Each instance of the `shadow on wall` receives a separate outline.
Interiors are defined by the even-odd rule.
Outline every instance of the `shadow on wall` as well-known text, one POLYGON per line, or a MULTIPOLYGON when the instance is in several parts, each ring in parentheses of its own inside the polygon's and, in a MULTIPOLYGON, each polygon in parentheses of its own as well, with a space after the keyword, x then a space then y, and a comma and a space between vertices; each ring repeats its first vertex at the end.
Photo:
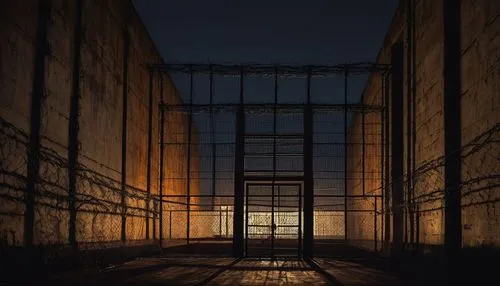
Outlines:
MULTIPOLYGON (((27 264, 32 258, 43 264, 49 264, 58 259, 71 256, 71 248, 68 241, 69 224, 68 219, 71 211, 68 207, 69 199, 67 185, 67 160, 55 150, 42 146, 40 152, 41 176, 36 186, 35 219, 35 247, 28 249, 23 243, 26 178, 26 155, 28 135, 0 117, 0 139, 1 143, 0 158, 0 184, 1 188, 0 207, 0 247, 3 254, 1 261, 10 258, 12 263, 25 259, 27 264), (29 249, 34 252, 29 254, 29 249)), ((155 196, 148 196, 146 191, 128 186, 125 193, 122 194, 120 181, 79 164, 77 174, 79 192, 75 195, 76 235, 80 255, 83 260, 92 250, 129 247, 134 248, 154 248, 155 242, 151 240, 137 239, 124 242, 120 240, 122 215, 127 221, 127 227, 144 234, 146 218, 157 220, 158 215, 154 210, 155 196), (122 204, 122 195, 127 201, 126 209, 122 204)))

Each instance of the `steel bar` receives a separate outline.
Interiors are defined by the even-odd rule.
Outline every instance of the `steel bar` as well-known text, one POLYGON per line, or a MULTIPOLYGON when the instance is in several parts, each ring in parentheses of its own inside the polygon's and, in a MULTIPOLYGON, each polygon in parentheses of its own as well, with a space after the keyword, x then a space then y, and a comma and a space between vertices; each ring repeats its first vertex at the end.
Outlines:
MULTIPOLYGON (((194 103, 192 104, 163 104, 162 108, 177 112, 188 112, 191 110, 196 113, 201 112, 213 112, 220 112, 224 111, 229 112, 237 112, 239 105, 235 103, 199 104, 194 103)), ((245 113, 251 114, 254 113, 273 113, 275 108, 278 113, 302 113, 305 104, 283 103, 276 104, 270 103, 245 103, 245 113)), ((366 112, 375 112, 380 111, 383 107, 379 105, 365 104, 357 104, 353 103, 349 104, 327 104, 329 103, 319 104, 311 103, 309 104, 315 111, 334 112, 342 111, 346 109, 350 111, 360 112, 364 110, 366 112)))
MULTIPOLYGON (((191 196, 191 156, 192 152, 191 148, 192 148, 191 144, 192 136, 192 124, 193 126, 192 109, 188 116, 188 127, 187 162, 187 186, 186 190, 187 194, 187 208, 186 239, 186 243, 189 244, 190 242, 190 217, 191 199, 190 194, 191 196)), ((192 105, 193 101, 194 87, 193 88, 194 82, 193 73, 191 70, 190 77, 190 97, 189 101, 192 105)))
POLYGON ((389 65, 374 63, 356 63, 337 65, 273 65, 251 64, 242 65, 226 64, 212 64, 176 63, 154 64, 148 64, 149 69, 161 72, 169 72, 188 73, 191 71, 197 74, 208 74, 211 72, 218 75, 239 76, 241 68, 244 68, 246 74, 250 76, 267 76, 272 77, 276 74, 276 69, 279 68, 279 75, 283 77, 306 77, 310 76, 315 77, 332 75, 337 74, 344 74, 347 69, 353 74, 375 73, 385 71, 390 67, 389 65))
MULTIPOLYGON (((164 178, 163 180, 164 170, 164 143, 163 145, 164 137, 164 127, 165 121, 164 114, 164 110, 160 108, 160 125, 159 129, 160 145, 159 180, 159 194, 161 199, 164 196, 163 191, 163 184, 164 178)), ((162 246, 163 238, 163 202, 160 198, 159 204, 159 211, 160 215, 159 220, 159 236, 160 246, 162 246)), ((160 77, 160 99, 163 103, 163 74, 160 77)))
MULTIPOLYGON (((149 215, 150 202, 151 190, 151 180, 152 148, 152 144, 153 140, 152 136, 153 124, 153 79, 154 75, 151 71, 149 74, 149 92, 148 115, 148 127, 147 150, 147 154, 146 177, 146 189, 147 193, 146 204, 147 214, 149 215)), ((150 222, 148 217, 145 223, 146 232, 145 237, 148 240, 150 237, 150 222)))
POLYGON ((374 251, 377 252, 378 243, 377 228, 377 199, 375 196, 374 201, 374 251))
POLYGON ((348 143, 347 145, 348 139, 348 122, 347 124, 348 118, 347 108, 348 100, 348 79, 349 71, 345 69, 344 78, 344 103, 346 107, 344 109, 344 144, 345 142, 344 149, 344 196, 345 194, 344 203, 344 239, 347 243, 348 237, 348 217, 347 219, 348 213, 347 214, 348 205, 347 207, 348 202, 347 198, 348 190, 347 191, 348 185, 347 177, 348 169, 348 143))
POLYGON ((304 144, 303 146, 304 150, 304 176, 299 178, 304 180, 304 228, 303 251, 304 258, 313 258, 314 230, 314 196, 313 161, 313 111, 311 103, 311 71, 309 71, 307 78, 307 105, 304 106, 304 118, 303 116, 304 124, 304 140, 303 138, 304 144))
MULTIPOLYGON (((381 130, 380 137, 380 170, 381 170, 380 175, 380 181, 381 211, 382 215, 381 220, 381 241, 383 242, 384 238, 385 226, 384 219, 385 213, 384 215, 385 208, 384 210, 385 201, 384 203, 385 195, 384 197, 386 185, 384 179, 385 181, 385 168, 384 164, 385 160, 385 148, 384 150, 386 144, 385 139, 385 118, 386 108, 380 113, 380 126, 381 130)), ((384 74, 381 80, 381 95, 380 97, 382 105, 385 105, 385 88, 386 78, 385 80, 386 75, 384 74)), ((384 250, 384 245, 385 244, 381 243, 382 247, 382 250, 384 250)))
POLYGON ((248 238, 249 232, 248 234, 249 220, 249 186, 247 183, 246 188, 246 190, 245 194, 246 198, 245 207, 245 256, 248 256, 248 238))
POLYGON ((298 201, 299 199, 298 206, 299 204, 298 223, 298 257, 301 258, 302 256, 302 247, 303 249, 302 242, 302 185, 298 185, 299 190, 299 194, 298 201))
POLYGON ((209 99, 211 108, 210 113, 210 121, 211 133, 212 155, 212 186, 211 184, 213 198, 212 199, 212 204, 216 203, 215 202, 216 188, 216 149, 215 126, 215 122, 213 108, 213 75, 212 68, 210 68, 211 70, 209 76, 209 99))
POLYGON ((274 255, 275 231, 275 202, 274 197, 275 193, 276 173, 276 166, 277 162, 276 153, 276 139, 277 123, 277 119, 276 106, 278 102, 278 71, 276 68, 275 72, 274 91, 274 101, 273 124, 273 164, 273 175, 272 184, 271 213, 271 256, 273 259, 274 255))
POLYGON ((389 250, 392 229, 391 225, 390 204, 391 193, 390 180, 390 137, 389 139, 390 131, 390 111, 389 107, 390 99, 390 85, 390 81, 389 74, 386 74, 384 81, 385 81, 384 98, 386 108, 384 110, 384 131, 385 145, 384 158, 385 162, 383 166, 384 166, 384 185, 385 187, 383 191, 384 197, 384 204, 383 204, 385 212, 384 223, 384 246, 386 250, 389 250))
POLYGON ((361 125, 362 129, 362 142, 361 146, 362 150, 362 174, 362 190, 363 196, 365 193, 365 184, 366 186, 365 177, 365 133, 365 113, 363 109, 361 112, 362 117, 362 121, 361 125))

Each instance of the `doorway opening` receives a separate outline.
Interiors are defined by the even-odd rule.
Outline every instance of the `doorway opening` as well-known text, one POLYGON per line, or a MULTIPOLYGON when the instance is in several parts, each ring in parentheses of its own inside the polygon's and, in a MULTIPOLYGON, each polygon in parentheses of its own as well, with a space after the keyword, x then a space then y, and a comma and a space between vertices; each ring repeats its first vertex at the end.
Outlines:
POLYGON ((302 256, 302 235, 303 231, 302 227, 303 223, 302 202, 302 183, 247 183, 245 194, 245 257, 273 258, 280 258, 293 257, 298 258, 302 256))

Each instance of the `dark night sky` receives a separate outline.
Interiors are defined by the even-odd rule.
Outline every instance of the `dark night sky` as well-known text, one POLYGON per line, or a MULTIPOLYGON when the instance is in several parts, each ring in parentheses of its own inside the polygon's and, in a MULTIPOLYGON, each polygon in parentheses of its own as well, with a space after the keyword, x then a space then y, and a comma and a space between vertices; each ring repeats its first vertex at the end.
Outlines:
POLYGON ((247 1, 227 0, 180 0, 176 1, 154 0, 133 0, 135 5, 165 61, 198 62, 221 62, 225 61, 236 62, 252 62, 265 63, 282 62, 308 64, 340 64, 348 62, 373 61, 380 47, 397 4, 398 0, 260 0, 247 1))
MULTIPOLYGON (((235 63, 250 62, 264 64, 278 63, 297 64, 342 64, 352 62, 374 61, 380 48, 396 7, 398 0, 263 0, 246 1, 226 0, 189 0, 175 1, 153 0, 133 0, 134 4, 160 52, 166 62, 190 62, 235 63)), ((334 98, 331 94, 343 92, 337 87, 313 82, 312 98, 318 103, 334 98)), ((248 85, 248 92, 266 99, 272 98, 272 84, 261 82, 248 85)), ((350 101, 358 101, 367 77, 358 80, 350 78, 349 89, 353 94, 349 95, 350 101)), ((186 102, 189 91, 187 78, 174 75, 173 79, 186 102)), ((196 79, 195 90, 195 101, 206 99, 206 84, 196 79)), ((234 94, 228 89, 229 84, 218 81, 219 91, 215 94, 221 98, 230 98, 223 93, 234 94)), ((283 85, 282 89, 291 99, 293 91, 298 85, 288 88, 283 85)))
MULTIPOLYGON (((228 0, 133 0, 136 8, 166 62, 244 63, 249 62, 264 64, 280 63, 293 64, 340 64, 355 62, 375 61, 397 4, 398 0, 261 0, 248 1, 228 0)), ((312 99, 314 103, 327 102, 343 102, 344 76, 338 78, 320 79, 312 82, 312 99)), ((272 79, 249 80, 245 81, 245 101, 262 102, 274 101, 274 87, 272 79)), ((304 102, 306 92, 304 79, 290 79, 279 83, 279 102, 304 102)), ((214 102, 238 101, 238 79, 214 78, 214 102)), ((221 122, 209 124, 211 119, 198 114, 194 120, 201 135, 199 143, 208 143, 212 139, 204 134, 215 128, 216 132, 225 128, 221 122)), ((194 103, 207 103, 209 86, 206 78, 195 78, 194 103)), ((358 80, 349 78, 349 97, 351 102, 357 101, 365 84, 367 75, 358 80)), ((187 103, 189 96, 189 81, 187 77, 173 75, 174 83, 187 103)), ((328 164, 328 169, 343 168, 343 159, 333 160, 325 157, 323 161, 315 158, 315 165, 328 164)), ((340 189, 344 185, 340 179, 327 183, 318 181, 316 188, 340 189)), ((232 192, 232 184, 226 186, 222 182, 216 186, 218 190, 232 192)), ((210 159, 200 160, 202 170, 210 171, 210 159)), ((219 162, 217 168, 218 172, 233 163, 229 157, 227 162, 219 162)), ((286 129, 301 128, 299 124, 284 121, 286 129)), ((218 133, 214 141, 234 140, 234 133, 229 139, 218 133)), ((331 131, 333 124, 326 126, 317 126, 315 130, 331 131)), ((203 192, 210 190, 209 181, 201 183, 203 192)), ((262 117, 259 128, 266 125, 266 117, 262 117)), ((342 134, 331 140, 343 140, 342 134)), ((220 114, 217 120, 226 120, 220 114)), ((234 121, 227 130, 234 128, 234 121)))

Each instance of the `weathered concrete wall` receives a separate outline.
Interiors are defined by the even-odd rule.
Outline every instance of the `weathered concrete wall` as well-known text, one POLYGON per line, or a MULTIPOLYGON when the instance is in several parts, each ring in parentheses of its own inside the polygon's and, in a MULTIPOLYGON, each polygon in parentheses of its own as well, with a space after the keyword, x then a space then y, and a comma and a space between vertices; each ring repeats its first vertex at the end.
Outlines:
MULTIPOLYGON (((159 105, 161 97, 168 102, 181 101, 171 80, 165 75, 162 89, 157 78, 153 82, 152 98, 150 102, 150 77, 146 64, 163 62, 140 19, 129 1, 109 0, 82 0, 82 19, 79 74, 78 134, 78 163, 76 175, 76 240, 80 248, 99 248, 108 245, 149 244, 154 243, 153 234, 158 238, 159 223, 150 218, 154 205, 147 193, 147 165, 150 157, 150 198, 159 194, 159 105), (150 104, 152 109, 152 137, 148 138, 150 104), (125 233, 122 237, 122 221, 125 217, 125 233), (148 152, 148 140, 151 140, 151 153, 148 152), (126 208, 121 205, 123 196, 126 208), (125 196, 121 188, 124 182, 125 196), (149 234, 146 226, 149 219, 149 234)), ((3 1, 0 5, 0 35, 3 39, 0 43, 0 117, 2 121, 0 164, 0 231, 3 244, 23 246, 25 205, 23 199, 27 178, 27 147, 29 143, 34 62, 36 47, 38 0, 17 1, 3 1)), ((41 125, 40 180, 36 185, 35 203, 34 245, 67 245, 69 240, 68 147, 70 143, 69 128, 73 78, 77 1, 48 0, 50 9, 47 24, 48 52, 44 55, 45 69, 43 82, 45 87, 41 105, 41 125)), ((182 166, 186 160, 185 149, 177 153, 169 153, 168 161, 182 166)), ((166 127, 166 133, 187 128, 187 117, 179 117, 176 126, 166 127)), ((199 188, 195 180, 191 187, 191 193, 196 194, 199 188)), ((179 185, 170 191, 181 194, 185 192, 179 185)), ((197 169, 198 160, 191 160, 192 169, 197 169)), ((167 167, 165 172, 173 171, 167 167)))
MULTIPOLYGON (((489 246, 498 247, 500 243, 498 200, 500 193, 498 178, 500 163, 497 155, 500 149, 498 142, 500 136, 499 127, 499 104, 500 32, 500 1, 473 1, 461 0, 461 38, 462 50, 461 71, 462 165, 462 227, 463 247, 489 246)), ((399 39, 405 42, 405 80, 404 108, 405 208, 405 241, 410 243, 412 224, 415 235, 413 243, 419 243, 421 249, 432 249, 444 243, 444 131, 443 35, 443 3, 438 1, 415 0, 415 103, 414 130, 408 130, 406 121, 411 114, 407 111, 408 90, 407 55, 408 51, 406 19, 404 1, 400 5, 379 55, 378 63, 390 63, 390 47, 399 39), (414 131, 415 166, 413 171, 415 208, 413 221, 407 213, 412 213, 407 194, 406 183, 408 179, 407 156, 411 146, 406 139, 407 133, 414 131)), ((353 239, 367 239, 363 234, 371 231, 372 225, 353 217, 348 230, 353 239)), ((380 102, 380 88, 381 82, 372 77, 368 84, 364 94, 365 103, 380 102)), ((360 171, 360 151, 351 151, 350 156, 350 171, 360 171)), ((355 134, 360 128, 360 114, 353 121, 350 131, 355 134)), ((353 194, 360 194, 360 182, 349 187, 348 191, 353 194)), ((374 166, 381 168, 381 163, 373 162, 374 166)))
POLYGON ((32 1, 25 0, 12 2, 2 1, 0 5, 0 33, 2 40, 0 44, 0 111, 2 116, 1 139, 2 157, 0 163, 2 174, 2 197, 0 205, 1 212, 0 221, 2 238, 6 243, 17 245, 23 243, 23 225, 24 205, 22 201, 23 195, 22 189, 25 185, 25 180, 27 173, 27 146, 30 121, 29 112, 33 78, 33 65, 35 50, 34 42, 36 31, 36 22, 37 8, 32 1), (15 126, 8 127, 7 122, 15 122, 15 126))
POLYGON ((461 115, 462 125, 462 146, 464 146, 462 153, 462 202, 463 246, 489 246, 500 247, 500 189, 498 176, 500 172, 500 161, 498 155, 500 151, 499 141, 500 137, 500 1, 478 1, 462 0, 462 31, 461 35, 462 55, 462 111, 461 115))
MULTIPOLYGON (((390 165, 390 161, 382 163, 382 149, 388 143, 387 139, 379 135, 387 128, 380 112, 365 113, 365 194, 371 195, 382 196, 384 191, 385 181, 378 178, 382 172, 386 175, 385 163, 390 165)), ((385 234, 391 231, 386 224, 385 213, 389 214, 389 222, 392 223, 392 216, 384 205, 392 205, 391 197, 384 196, 387 203, 380 198, 376 199, 376 209, 377 213, 376 222, 377 227, 375 229, 375 214, 368 212, 350 212, 347 217, 348 225, 347 231, 348 239, 353 243, 369 249, 374 249, 374 234, 377 233, 377 241, 382 242, 385 234)), ((356 178, 347 180, 347 195, 363 195, 362 168, 362 113, 355 113, 349 128, 348 137, 348 142, 352 143, 348 149, 348 166, 347 170, 348 178, 356 178)), ((377 63, 388 64, 391 60, 391 47, 403 37, 404 11, 400 5, 396 11, 377 59, 377 63)), ((370 77, 362 95, 363 103, 369 105, 379 105, 390 104, 390 101, 385 103, 387 95, 386 91, 390 86, 390 82, 385 81, 384 76, 380 73, 374 73, 370 77)), ((348 199, 348 208, 352 210, 375 210, 375 198, 370 198, 348 199)), ((379 250, 382 243, 378 243, 379 250)), ((389 130, 391 125, 389 121, 389 130)))

